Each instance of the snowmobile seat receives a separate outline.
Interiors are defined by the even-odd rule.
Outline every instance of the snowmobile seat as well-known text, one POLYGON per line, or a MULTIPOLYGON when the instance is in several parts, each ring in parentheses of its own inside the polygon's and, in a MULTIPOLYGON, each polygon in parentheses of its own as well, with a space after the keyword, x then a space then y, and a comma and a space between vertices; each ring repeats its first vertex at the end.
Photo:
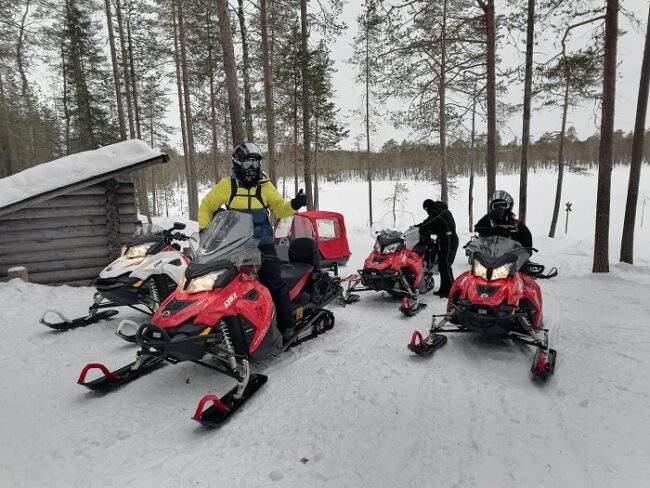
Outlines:
POLYGON ((314 239, 304 237, 302 238, 298 238, 292 241, 289 248, 289 263, 303 263, 318 267, 320 260, 320 254, 318 246, 314 239))
POLYGON ((312 238, 297 238, 291 242, 289 249, 289 256, 290 262, 281 265, 281 278, 287 285, 289 289, 289 294, 291 299, 295 298, 302 290, 314 268, 318 267, 320 256, 317 244, 312 238))

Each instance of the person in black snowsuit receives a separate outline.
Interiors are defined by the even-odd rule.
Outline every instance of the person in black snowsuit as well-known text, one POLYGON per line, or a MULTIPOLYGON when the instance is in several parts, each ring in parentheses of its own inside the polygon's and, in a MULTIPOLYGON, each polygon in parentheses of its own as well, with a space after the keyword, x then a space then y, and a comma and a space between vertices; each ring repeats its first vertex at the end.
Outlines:
POLYGON ((422 223, 415 225, 419 227, 421 242, 426 243, 430 241, 431 235, 436 235, 438 246, 438 267, 441 281, 440 288, 435 294, 442 298, 447 297, 454 280, 452 266, 455 258, 459 243, 458 237, 456 233, 456 225, 452 214, 448 207, 444 202, 428 199, 423 202, 423 209, 427 212, 428 216, 422 223))
POLYGON ((514 218, 513 208, 514 200, 510 194, 502 190, 496 190, 490 197, 488 203, 488 213, 477 222, 474 230, 482 237, 495 235, 512 239, 517 241, 524 247, 533 247, 532 235, 527 226, 522 222, 514 218))

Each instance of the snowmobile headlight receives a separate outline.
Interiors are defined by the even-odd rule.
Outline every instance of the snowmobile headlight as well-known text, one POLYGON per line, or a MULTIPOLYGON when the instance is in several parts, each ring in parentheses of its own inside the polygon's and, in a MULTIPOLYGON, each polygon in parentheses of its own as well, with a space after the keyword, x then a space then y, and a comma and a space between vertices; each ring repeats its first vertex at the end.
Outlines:
MULTIPOLYGON (((216 282, 229 270, 225 269, 222 269, 215 271, 199 277, 191 279, 185 288, 185 292, 190 294, 197 293, 205 291, 209 291, 213 289, 216 282)), ((185 282, 180 282, 183 284, 185 282)))
POLYGON ((402 248, 403 244, 398 242, 399 243, 396 243, 390 244, 384 247, 381 252, 383 254, 390 254, 398 252, 402 248))
POLYGON ((133 259, 142 258, 146 256, 147 252, 155 243, 154 242, 150 242, 128 247, 123 245, 121 256, 122 259, 133 259))
POLYGON ((487 268, 480 263, 479 261, 475 260, 474 263, 472 270, 474 276, 482 278, 487 281, 487 268))
POLYGON ((503 279, 508 278, 511 272, 514 263, 507 263, 493 269, 492 270, 491 277, 491 281, 494 280, 503 279))

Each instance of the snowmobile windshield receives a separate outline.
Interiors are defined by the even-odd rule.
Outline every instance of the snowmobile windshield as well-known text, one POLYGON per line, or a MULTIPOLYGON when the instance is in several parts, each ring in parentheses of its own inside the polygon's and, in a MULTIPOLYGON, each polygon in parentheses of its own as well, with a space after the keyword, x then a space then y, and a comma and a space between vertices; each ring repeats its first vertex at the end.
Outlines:
POLYGON ((164 229, 157 225, 153 224, 140 224, 132 236, 130 236, 126 242, 126 246, 134 246, 140 244, 158 241, 163 238, 164 233, 164 229))
POLYGON ((258 239, 254 239, 254 231, 253 216, 246 213, 229 210, 217 213, 211 222, 202 234, 196 256, 195 262, 199 264, 209 263, 226 260, 231 262, 238 268, 245 265, 256 266, 261 265, 261 254, 258 248, 258 239))
POLYGON ((410 226, 404 233, 404 238, 405 244, 405 248, 412 251, 417 244, 420 240, 420 233, 418 228, 414 226, 410 226))
POLYGON ((519 270, 532 254, 530 250, 523 247, 518 241, 499 236, 489 236, 470 241, 465 248, 468 256, 472 259, 478 260, 481 264, 487 268, 496 268, 507 263, 515 263, 515 269, 519 270))
POLYGON ((401 251, 404 246, 404 236, 402 232, 395 230, 385 229, 378 234, 375 242, 374 251, 383 254, 392 254, 401 251))

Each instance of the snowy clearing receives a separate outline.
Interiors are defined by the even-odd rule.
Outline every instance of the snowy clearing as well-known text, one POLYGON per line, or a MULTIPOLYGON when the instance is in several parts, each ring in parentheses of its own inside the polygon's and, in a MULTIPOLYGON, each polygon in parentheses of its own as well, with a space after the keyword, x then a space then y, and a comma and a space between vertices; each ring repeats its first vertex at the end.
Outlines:
MULTIPOLYGON (((534 351, 508 342, 484 341, 475 336, 450 337, 448 344, 429 359, 416 357, 405 348, 414 329, 427 331, 430 312, 442 313, 446 304, 437 297, 425 296, 429 307, 411 319, 398 313, 398 302, 378 294, 364 293, 360 302, 346 307, 330 306, 336 316, 335 329, 276 358, 254 366, 269 376, 269 381, 227 424, 216 430, 206 430, 190 419, 200 398, 208 392, 224 394, 233 381, 189 363, 166 367, 105 396, 91 393, 74 383, 85 363, 99 361, 114 369, 133 360, 136 349, 113 335, 120 318, 144 320, 144 316, 123 310, 116 319, 58 334, 37 323, 43 309, 55 307, 72 317, 84 314, 92 299, 92 288, 48 287, 14 281, 0 285, 0 302, 5 313, 0 359, 0 437, 0 485, 10 487, 307 487, 549 487, 644 487, 650 477, 650 360, 647 353, 650 343, 650 221, 636 231, 635 266, 617 264, 628 169, 614 170, 609 274, 591 274, 596 177, 568 175, 564 200, 574 202, 567 235, 562 213, 557 240, 545 238, 550 222, 555 176, 547 173, 531 174, 528 222, 540 252, 533 260, 559 269, 559 277, 543 282, 545 324, 552 329, 551 341, 558 354, 556 373, 546 385, 533 384, 528 375, 534 351)), ((366 224, 366 183, 323 184, 320 207, 344 213, 353 256, 343 275, 355 271, 373 246, 366 224)), ((466 180, 458 180, 458 190, 450 206, 456 217, 461 243, 467 242, 466 180)), ((422 220, 421 201, 435 194, 424 182, 410 182, 407 208, 422 220)), ((516 195, 518 176, 498 176, 498 186, 516 195)), ((387 207, 382 200, 392 183, 376 184, 376 208, 387 207)), ((453 267, 457 275, 468 267, 461 250, 453 267)), ((475 195, 483 202, 484 181, 478 181, 475 195)), ((650 184, 645 176, 639 194, 650 193, 650 184)), ((475 205, 475 221, 482 215, 482 205, 475 205)))

